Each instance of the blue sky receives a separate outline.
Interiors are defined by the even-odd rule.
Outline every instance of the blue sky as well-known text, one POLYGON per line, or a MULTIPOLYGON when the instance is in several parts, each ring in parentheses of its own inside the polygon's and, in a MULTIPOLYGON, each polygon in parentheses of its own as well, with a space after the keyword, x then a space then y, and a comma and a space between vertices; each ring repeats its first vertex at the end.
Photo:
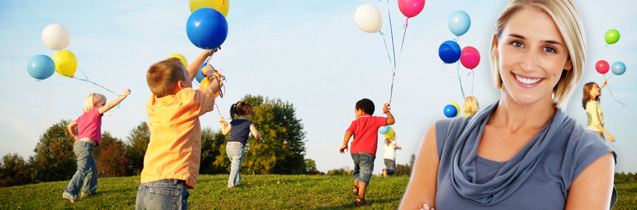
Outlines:
MULTIPOLYGON (((70 45, 66 48, 76 55, 80 69, 92 80, 119 93, 129 87, 133 92, 120 106, 108 112, 103 119, 102 129, 123 140, 135 126, 147 119, 144 107, 150 95, 145 79, 145 72, 150 65, 174 53, 183 54, 190 62, 202 51, 190 43, 186 35, 185 24, 190 13, 187 1, 148 0, 128 1, 53 1, 9 0, 0 2, 0 68, 4 74, 0 82, 0 154, 17 153, 26 158, 34 154, 33 149, 46 129, 63 119, 75 119, 80 115, 85 97, 92 92, 102 93, 110 100, 117 96, 89 83, 64 77, 58 74, 39 82, 29 76, 26 70, 27 61, 33 56, 40 54, 51 56, 56 52, 45 47, 41 40, 42 29, 49 24, 58 23, 67 27, 71 35, 70 45)), ((222 113, 226 118, 230 106, 246 94, 260 95, 293 103, 306 131, 306 158, 314 158, 320 171, 352 166, 351 157, 337 153, 346 129, 354 118, 354 103, 361 98, 371 98, 377 105, 376 115, 380 115, 382 104, 388 101, 391 81, 390 66, 381 35, 362 32, 354 23, 354 11, 360 4, 369 3, 380 8, 384 22, 382 30, 390 42, 386 1, 361 0, 339 1, 306 0, 281 2, 261 1, 231 1, 228 15, 229 35, 221 50, 212 60, 215 67, 224 69, 228 78, 226 97, 217 100, 222 113)), ((436 120, 444 118, 443 107, 450 102, 463 103, 455 65, 444 65, 436 53, 441 42, 456 38, 447 27, 448 15, 457 10, 466 11, 471 17, 471 29, 459 39, 460 46, 475 46, 481 54, 481 62, 474 70, 475 81, 464 67, 459 69, 465 92, 478 98, 482 107, 495 102, 500 94, 492 84, 488 62, 488 46, 494 22, 507 1, 433 1, 427 1, 422 12, 409 21, 403 52, 398 54, 398 64, 392 103, 398 143, 404 149, 397 152, 397 163, 405 164, 416 151, 426 128, 436 120)), ((637 88, 634 59, 637 55, 637 29, 633 23, 637 16, 630 8, 637 8, 635 1, 603 1, 581 0, 576 3, 584 22, 587 37, 588 57, 583 78, 566 107, 567 113, 581 124, 586 124, 586 115, 581 106, 581 84, 590 81, 603 82, 603 77, 594 70, 594 63, 601 58, 609 62, 622 61, 627 65, 627 72, 608 81, 614 96, 631 107, 625 108, 613 100, 608 89, 603 90, 601 104, 606 122, 605 126, 618 140, 610 144, 618 154, 617 171, 637 172, 637 154, 631 151, 637 147, 633 119, 637 119, 637 98, 633 91, 637 88), (604 40, 605 31, 612 28, 619 30, 622 37, 617 44, 606 46, 604 40)), ((402 39, 405 18, 398 9, 395 0, 389 3, 396 43, 402 39)), ((219 129, 219 114, 215 110, 201 117, 202 126, 219 129)), ((378 149, 375 173, 380 173, 383 167, 382 148, 378 149)))

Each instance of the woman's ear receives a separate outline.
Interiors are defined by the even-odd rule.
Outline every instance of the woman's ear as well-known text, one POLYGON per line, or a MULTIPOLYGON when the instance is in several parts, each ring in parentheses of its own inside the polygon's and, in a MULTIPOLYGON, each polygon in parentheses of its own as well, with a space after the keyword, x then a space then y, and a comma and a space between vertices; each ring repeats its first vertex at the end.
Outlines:
POLYGON ((563 69, 566 70, 572 70, 573 67, 571 59, 569 58, 565 64, 563 69))

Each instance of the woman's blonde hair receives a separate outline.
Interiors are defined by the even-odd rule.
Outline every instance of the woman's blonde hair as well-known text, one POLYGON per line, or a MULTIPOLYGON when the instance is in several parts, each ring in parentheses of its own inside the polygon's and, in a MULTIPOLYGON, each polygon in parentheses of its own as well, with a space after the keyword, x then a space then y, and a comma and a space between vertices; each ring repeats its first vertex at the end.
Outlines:
POLYGON ((479 105, 477 99, 473 96, 467 96, 463 105, 463 111, 466 113, 473 115, 479 110, 479 105))
POLYGON ((99 102, 106 102, 106 98, 104 95, 96 93, 92 93, 90 94, 89 94, 85 101, 83 112, 87 113, 88 112, 93 109, 94 109, 96 103, 97 104, 99 102))
MULTIPOLYGON (((569 71, 563 71, 559 81, 553 91, 553 100, 560 105, 572 92, 581 78, 586 58, 586 38, 581 18, 574 5, 571 0, 511 0, 501 14, 496 23, 494 30, 494 40, 492 40, 491 47, 489 52, 493 52, 497 40, 508 22, 512 15, 521 9, 528 6, 534 6, 544 11, 552 18, 565 42, 568 52, 568 59, 572 64, 572 69, 569 71)), ((493 79, 497 88, 502 90, 503 84, 499 70, 499 59, 493 53, 489 53, 493 79)))

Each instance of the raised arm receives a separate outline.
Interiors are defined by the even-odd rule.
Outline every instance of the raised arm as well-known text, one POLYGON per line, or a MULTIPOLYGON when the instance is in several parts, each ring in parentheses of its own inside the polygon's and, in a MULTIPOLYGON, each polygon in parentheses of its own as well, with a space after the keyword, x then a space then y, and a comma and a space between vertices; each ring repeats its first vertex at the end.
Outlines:
POLYGON ((568 191, 568 195, 565 210, 584 209, 609 209, 613 184, 614 168, 614 158, 612 153, 608 153, 594 161, 588 166, 575 178, 568 191))
POLYGON ((428 204, 431 207, 435 207, 435 202, 437 186, 437 180, 439 161, 436 139, 435 125, 432 125, 427 131, 423 141, 420 146, 414 165, 411 176, 411 178, 401 202, 399 209, 418 209, 422 208, 424 204, 428 204))
POLYGON ((386 124, 389 125, 393 125, 395 122, 394 116, 390 113, 391 107, 389 104, 390 103, 385 103, 383 109, 384 112, 387 116, 387 120, 386 124))
POLYGON ((600 92, 601 90, 602 89, 606 86, 607 82, 607 80, 605 80, 600 87, 600 92))
POLYGON ((222 48, 218 47, 220 48, 218 48, 211 50, 206 50, 201 53, 188 67, 188 73, 191 81, 192 80, 196 77, 196 76, 198 72, 208 56, 211 56, 217 51, 222 48))
POLYGON ((98 111, 100 115, 106 112, 111 109, 117 105, 127 97, 130 93, 131 92, 130 89, 125 89, 122 95, 118 96, 118 98, 114 99, 104 106, 98 109, 98 111))

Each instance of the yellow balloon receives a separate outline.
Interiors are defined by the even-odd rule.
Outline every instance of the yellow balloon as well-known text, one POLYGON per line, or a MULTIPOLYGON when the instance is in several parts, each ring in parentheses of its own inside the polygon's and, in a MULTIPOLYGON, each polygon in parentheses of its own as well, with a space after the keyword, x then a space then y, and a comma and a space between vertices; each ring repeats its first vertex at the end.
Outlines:
POLYGON ((383 134, 385 138, 386 137, 388 139, 392 139, 395 134, 395 133, 392 127, 390 127, 389 131, 385 134, 383 134))
POLYGON ((171 54, 171 55, 167 57, 170 58, 174 57, 180 59, 182 63, 183 63, 186 68, 188 68, 188 64, 187 60, 183 55, 176 53, 175 54, 171 54))
POLYGON ((52 58, 55 64, 55 71, 64 76, 70 77, 74 77, 73 76, 77 68, 77 60, 75 56, 71 51, 65 50, 60 50, 54 54, 52 58))
MULTIPOLYGON (((200 88, 203 88, 209 85, 209 80, 208 78, 204 78, 204 80, 203 78, 200 84, 200 88)), ((221 80, 219 80, 220 86, 223 86, 223 81, 221 80)), ((217 92, 214 97, 217 98, 220 93, 221 92, 217 92)), ((215 74, 219 77, 220 75, 217 71, 215 74)), ((213 79, 215 78, 210 78, 213 79)))
POLYGON ((450 103, 450 104, 456 107, 457 111, 457 113, 460 113, 460 108, 458 104, 454 102, 450 103))
POLYGON ((198 9, 206 7, 215 9, 224 15, 224 17, 227 17, 227 15, 229 8, 229 0, 191 0, 189 1, 190 9, 191 13, 197 10, 198 9))

